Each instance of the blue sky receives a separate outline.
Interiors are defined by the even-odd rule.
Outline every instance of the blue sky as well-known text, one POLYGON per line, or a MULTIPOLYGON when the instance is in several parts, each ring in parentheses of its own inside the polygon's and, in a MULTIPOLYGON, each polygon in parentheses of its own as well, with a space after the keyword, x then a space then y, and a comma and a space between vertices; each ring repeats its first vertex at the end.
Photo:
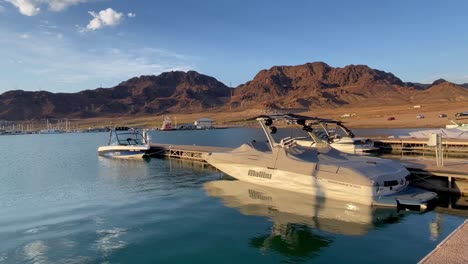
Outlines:
POLYGON ((56 92, 73 92, 100 87, 111 87, 131 77, 159 73, 172 70, 194 70, 214 77, 228 85, 236 86, 252 79, 258 71, 276 65, 294 65, 317 61, 323 61, 334 67, 342 67, 351 64, 366 64, 373 68, 391 72, 405 81, 428 82, 441 78, 460 83, 468 82, 468 1, 395 0, 391 1, 360 0, 352 1, 319 1, 305 0, 285 1, 265 0, 233 1, 211 0, 200 1, 186 0, 0 0, 0 93, 11 89, 46 90, 56 92))

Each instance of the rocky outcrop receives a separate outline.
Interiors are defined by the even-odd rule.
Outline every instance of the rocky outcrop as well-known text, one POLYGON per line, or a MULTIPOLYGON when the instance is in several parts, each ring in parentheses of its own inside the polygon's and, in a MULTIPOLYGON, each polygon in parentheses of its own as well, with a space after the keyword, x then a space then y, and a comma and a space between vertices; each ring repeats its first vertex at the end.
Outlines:
MULTIPOLYGON (((308 108, 312 106, 340 105, 358 102, 370 97, 378 97, 384 94, 392 96, 400 97, 401 89, 406 86, 401 80, 390 73, 373 69, 364 65, 350 65, 343 68, 334 68, 322 62, 316 62, 295 66, 275 66, 268 70, 262 70, 255 76, 253 80, 236 88, 233 99, 231 103, 233 107, 255 107, 255 105, 260 105, 266 102, 285 107, 299 107, 308 108)), ((403 97, 399 98, 404 101, 403 97)))

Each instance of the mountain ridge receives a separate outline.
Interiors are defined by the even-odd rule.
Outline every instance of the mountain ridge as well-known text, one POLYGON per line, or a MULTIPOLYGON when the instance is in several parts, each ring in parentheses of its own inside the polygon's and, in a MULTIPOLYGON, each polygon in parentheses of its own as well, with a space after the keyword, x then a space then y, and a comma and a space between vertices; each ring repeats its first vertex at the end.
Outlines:
POLYGON ((226 111, 264 108, 273 105, 280 108, 309 109, 315 107, 336 107, 348 105, 357 105, 418 104, 434 102, 443 102, 468 101, 468 88, 440 79, 430 84, 404 82, 392 73, 370 68, 366 65, 348 65, 344 67, 332 67, 322 61, 291 66, 275 66, 259 71, 252 80, 231 89, 215 78, 193 71, 184 72, 180 71, 165 72, 158 75, 144 75, 128 79, 111 88, 101 88, 86 90, 74 93, 53 93, 45 91, 31 92, 19 90, 11 91, 0 94, 0 119, 17 120, 48 118, 84 118, 101 116, 136 115, 201 112, 216 107, 226 111))

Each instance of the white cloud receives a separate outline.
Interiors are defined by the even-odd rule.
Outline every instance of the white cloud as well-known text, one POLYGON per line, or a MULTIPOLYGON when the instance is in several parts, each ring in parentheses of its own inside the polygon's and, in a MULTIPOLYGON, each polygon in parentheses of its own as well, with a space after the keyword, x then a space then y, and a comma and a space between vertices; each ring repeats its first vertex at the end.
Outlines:
POLYGON ((22 39, 26 39, 30 38, 30 35, 28 34, 22 34, 18 36, 22 39))
POLYGON ((76 46, 67 39, 66 35, 59 39, 55 34, 31 33, 28 41, 18 38, 17 33, 7 33, 0 30, 0 35, 5 36, 0 39, 0 57, 6 58, 11 63, 5 75, 13 77, 0 79, 0 94, 3 88, 12 87, 12 83, 17 84, 27 90, 36 89, 38 85, 47 86, 47 90, 69 92, 98 87, 102 83, 104 87, 111 87, 120 82, 135 76, 159 74, 163 72, 175 70, 186 70, 197 69, 194 65, 198 58, 181 54, 168 50, 135 46, 131 48, 122 48, 117 45, 110 48, 96 48, 92 50, 88 50, 76 46), (16 76, 28 76, 28 78, 21 79, 16 76))
POLYGON ((48 4, 49 9, 53 11, 61 11, 65 9, 70 6, 76 5, 82 3, 88 2, 88 0, 41 0, 47 2, 48 4))
POLYGON ((76 5, 82 3, 88 2, 90 0, 4 0, 10 3, 19 9, 20 13, 27 16, 33 16, 38 14, 41 10, 40 5, 46 5, 49 10, 57 12, 61 11, 65 9, 70 6, 76 5))
POLYGON ((39 6, 38 8, 38 4, 39 4, 37 0, 6 0, 7 2, 11 2, 10 3, 18 8, 21 14, 28 16, 33 16, 38 14, 40 10, 39 6))
POLYGON ((94 18, 90 20, 85 30, 79 30, 82 31, 94 31, 107 26, 115 26, 119 24, 120 24, 124 17, 123 13, 117 12, 111 8, 107 8, 107 9, 99 11, 99 13, 93 12, 95 11, 91 11, 87 12, 94 18))
POLYGON ((128 13, 127 15, 129 18, 133 18, 137 16, 136 15, 135 13, 130 13, 132 12, 128 13))

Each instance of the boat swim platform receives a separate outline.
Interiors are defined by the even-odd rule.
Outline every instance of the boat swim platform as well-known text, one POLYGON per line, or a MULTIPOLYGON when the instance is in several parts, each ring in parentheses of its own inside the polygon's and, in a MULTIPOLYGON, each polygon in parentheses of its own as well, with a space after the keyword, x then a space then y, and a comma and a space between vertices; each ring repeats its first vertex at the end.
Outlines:
MULTIPOLYGON (((428 139, 408 138, 390 138, 374 137, 376 138, 371 138, 374 142, 374 146, 379 148, 378 153, 387 154, 413 155, 426 156, 424 155, 434 156, 435 152, 435 147, 428 146, 428 139)), ((468 158, 468 140, 462 139, 458 139, 442 138, 442 145, 443 153, 445 157, 449 157, 468 158)))
MULTIPOLYGON (((409 157, 393 156, 385 157, 399 160, 411 172, 414 177, 413 181, 418 186, 436 191, 449 192, 466 195, 468 195, 468 160, 458 159, 446 159, 444 162, 444 167, 437 167, 436 162, 434 157, 409 157), (434 178, 438 178, 438 182, 430 182, 434 178)), ((201 155, 212 152, 223 152, 232 150, 234 148, 220 147, 189 145, 159 144, 150 144, 149 156, 167 157, 172 158, 188 160, 204 163, 206 162, 201 155)))
POLYGON ((437 247, 417 263, 420 264, 445 263, 468 263, 468 220, 465 220, 464 223, 451 233, 449 236, 436 246, 437 247))

